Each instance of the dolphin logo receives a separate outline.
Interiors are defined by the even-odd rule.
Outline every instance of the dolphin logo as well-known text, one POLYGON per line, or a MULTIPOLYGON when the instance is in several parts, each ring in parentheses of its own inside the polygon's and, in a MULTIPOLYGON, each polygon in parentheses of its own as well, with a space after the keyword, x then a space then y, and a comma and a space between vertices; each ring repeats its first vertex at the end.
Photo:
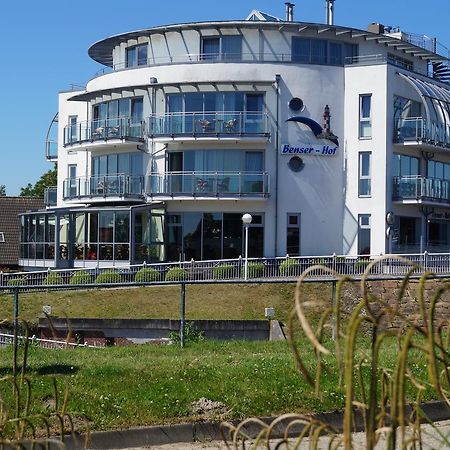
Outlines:
POLYGON ((311 129, 316 138, 321 139, 327 139, 335 144, 339 147, 338 137, 332 133, 328 131, 323 130, 321 126, 317 122, 312 119, 306 117, 300 116, 295 116, 286 120, 288 121, 302 123, 311 129))

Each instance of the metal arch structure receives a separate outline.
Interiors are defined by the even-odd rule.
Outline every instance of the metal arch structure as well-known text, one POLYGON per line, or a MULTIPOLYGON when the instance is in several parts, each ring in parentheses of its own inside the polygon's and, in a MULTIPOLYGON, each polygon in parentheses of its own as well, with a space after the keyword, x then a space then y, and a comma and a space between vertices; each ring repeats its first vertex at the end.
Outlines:
POLYGON ((52 142, 50 138, 49 140, 50 135, 53 125, 58 123, 59 114, 60 113, 56 112, 47 130, 45 141, 45 151, 46 159, 50 160, 54 160, 55 158, 49 154, 49 149, 51 141, 52 142))

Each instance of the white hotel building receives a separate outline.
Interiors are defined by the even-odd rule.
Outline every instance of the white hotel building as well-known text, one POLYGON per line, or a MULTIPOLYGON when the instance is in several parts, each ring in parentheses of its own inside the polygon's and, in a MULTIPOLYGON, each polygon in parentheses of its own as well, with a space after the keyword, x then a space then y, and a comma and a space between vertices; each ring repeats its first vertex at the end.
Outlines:
POLYGON ((58 183, 55 200, 45 211, 22 214, 21 265, 25 267, 88 267, 162 261, 225 259, 243 256, 244 230, 241 218, 245 212, 253 215, 249 230, 249 257, 265 257, 306 255, 406 253, 450 250, 450 92, 447 50, 432 39, 371 23, 367 31, 332 24, 333 1, 329 1, 327 25, 293 21, 293 5, 288 4, 285 21, 254 10, 246 20, 176 24, 123 33, 97 42, 89 48, 89 56, 105 67, 82 90, 59 93, 59 111, 52 124, 57 126, 57 145, 54 151, 49 138, 47 158, 58 162, 58 183))

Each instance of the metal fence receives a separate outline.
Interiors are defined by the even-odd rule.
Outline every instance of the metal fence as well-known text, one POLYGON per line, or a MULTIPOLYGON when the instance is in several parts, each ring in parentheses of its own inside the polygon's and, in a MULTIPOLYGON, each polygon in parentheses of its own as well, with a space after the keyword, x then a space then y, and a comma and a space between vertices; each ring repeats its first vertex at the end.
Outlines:
MULTIPOLYGON (((25 339, 28 339, 29 345, 34 346, 38 346, 42 348, 51 349, 63 349, 86 348, 104 348, 104 345, 94 345, 80 344, 72 342, 68 342, 65 340, 57 340, 38 338, 34 335, 31 337, 21 336, 17 336, 18 341, 19 345, 24 343, 25 339)), ((6 347, 14 344, 14 335, 12 334, 0 333, 0 347, 6 347)))
POLYGON ((333 281, 344 275, 360 279, 368 268, 368 279, 392 279, 404 277, 413 267, 412 275, 417 277, 428 271, 440 277, 450 276, 450 253, 426 253, 401 255, 369 256, 319 256, 272 258, 242 258, 223 260, 188 261, 180 262, 145 264, 106 268, 102 267, 75 269, 6 273, 0 272, 0 290, 15 291, 58 289, 69 289, 134 285, 165 284, 179 284, 241 282, 294 282, 304 271, 309 270, 305 281, 333 281), (375 263, 369 268, 371 262, 375 263))

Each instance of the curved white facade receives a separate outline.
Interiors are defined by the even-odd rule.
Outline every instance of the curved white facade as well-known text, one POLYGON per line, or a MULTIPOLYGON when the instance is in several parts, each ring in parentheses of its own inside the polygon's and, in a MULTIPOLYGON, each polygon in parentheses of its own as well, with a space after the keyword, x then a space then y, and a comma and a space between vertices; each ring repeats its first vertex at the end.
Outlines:
POLYGON ((415 251, 450 246, 450 208, 450 132, 450 87, 430 71, 433 63, 438 64, 446 58, 410 43, 405 37, 334 26, 293 22, 260 22, 243 21, 173 25, 119 35, 94 44, 89 51, 92 57, 107 66, 104 74, 89 80, 85 91, 59 94, 58 204, 40 215, 24 216, 23 266, 85 266, 111 261, 117 264, 159 260, 235 258, 243 254, 243 226, 239 217, 248 212, 255 218, 250 226, 250 256, 357 254, 415 251), (44 239, 32 241, 31 231, 42 223, 44 239), (396 215, 391 224, 386 222, 387 211, 396 215))

